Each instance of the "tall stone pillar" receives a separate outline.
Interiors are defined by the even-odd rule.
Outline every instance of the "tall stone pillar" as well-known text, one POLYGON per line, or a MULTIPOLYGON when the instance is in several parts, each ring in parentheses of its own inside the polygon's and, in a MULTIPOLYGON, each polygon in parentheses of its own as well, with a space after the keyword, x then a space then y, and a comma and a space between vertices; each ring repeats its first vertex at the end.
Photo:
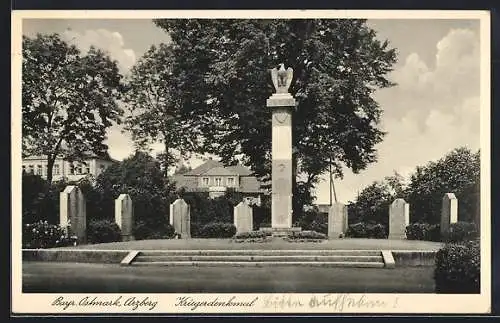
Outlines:
POLYGON ((274 233, 290 231, 292 227, 292 139, 292 111, 295 109, 296 101, 288 91, 293 75, 293 70, 289 67, 286 71, 281 63, 281 69, 272 69, 271 74, 276 93, 267 99, 267 107, 272 108, 272 206, 271 223, 274 233))

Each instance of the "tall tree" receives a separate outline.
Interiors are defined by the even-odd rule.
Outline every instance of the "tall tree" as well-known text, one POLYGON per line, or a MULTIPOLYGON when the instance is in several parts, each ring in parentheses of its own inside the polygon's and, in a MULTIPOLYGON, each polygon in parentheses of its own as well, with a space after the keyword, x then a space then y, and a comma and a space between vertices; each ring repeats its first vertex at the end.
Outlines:
POLYGON ((458 200, 458 217, 460 221, 465 221, 476 222, 479 226, 480 180, 480 152, 473 153, 471 150, 465 147, 459 147, 450 152, 439 160, 430 162, 425 165, 417 167, 411 178, 407 191, 411 217, 411 222, 418 222, 439 223, 442 201, 442 199, 445 193, 454 193, 458 200))
POLYGON ((406 196, 405 187, 402 176, 396 172, 391 176, 386 176, 382 181, 375 181, 370 185, 364 188, 358 195, 355 201, 348 204, 350 222, 368 222, 379 223, 387 226, 388 224, 389 217, 388 213, 390 204, 397 198, 405 198, 406 196))
POLYGON ((273 92, 269 70, 282 62, 295 70, 290 91, 299 101, 293 116, 293 156, 297 181, 294 192, 310 192, 322 174, 332 165, 333 171, 337 177, 343 177, 342 168, 346 166, 357 172, 376 160, 375 145, 381 141, 384 133, 378 127, 382 110, 372 96, 376 89, 394 85, 385 78, 397 59, 395 49, 390 49, 387 41, 382 42, 377 39, 375 31, 369 28, 364 20, 344 19, 286 20, 211 20, 195 19, 157 20, 154 22, 171 35, 174 58, 173 68, 182 109, 189 110, 204 133, 203 146, 201 150, 219 155, 224 163, 230 164, 239 159, 254 170, 258 176, 269 177, 271 168, 271 111, 265 107, 266 100, 273 92))
POLYGON ((60 156, 72 160, 82 160, 89 153, 101 154, 107 150, 107 146, 103 144, 107 127, 112 126, 112 121, 119 122, 122 111, 117 103, 122 87, 120 82, 121 78, 116 62, 111 60, 105 53, 93 47, 84 55, 73 45, 69 45, 56 34, 45 35, 39 34, 35 38, 23 37, 22 92, 22 115, 23 155, 42 155, 48 157, 47 180, 51 183, 53 166, 56 158, 60 156))
POLYGON ((164 152, 158 156, 162 163, 166 175, 169 167, 174 165, 176 160, 172 149, 176 149, 185 157, 191 152, 196 150, 196 143, 200 134, 197 128, 189 114, 182 118, 182 113, 187 110, 181 110, 177 92, 177 85, 173 79, 172 67, 174 58, 172 54, 172 50, 168 45, 162 44, 158 46, 151 46, 133 67, 127 83, 127 92, 124 98, 131 114, 126 118, 126 128, 131 132, 133 140, 139 148, 146 148, 149 144, 159 141, 164 144, 164 152))

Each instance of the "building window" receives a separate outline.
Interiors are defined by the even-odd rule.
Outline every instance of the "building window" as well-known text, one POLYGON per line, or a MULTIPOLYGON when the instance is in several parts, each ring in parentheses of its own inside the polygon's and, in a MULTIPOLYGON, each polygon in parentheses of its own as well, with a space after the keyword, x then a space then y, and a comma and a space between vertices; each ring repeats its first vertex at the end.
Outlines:
POLYGON ((100 168, 100 173, 104 172, 105 169, 105 165, 102 165, 101 163, 100 168))
POLYGON ((222 179, 218 177, 219 178, 215 178, 215 186, 221 186, 222 184, 222 179))
POLYGON ((24 165, 22 165, 22 172, 25 173, 26 171, 26 166, 24 165))
POLYGON ((53 170, 53 174, 55 175, 59 175, 60 173, 60 171, 59 164, 54 164, 53 170))
POLYGON ((86 166, 85 171, 86 174, 90 174, 90 166, 86 166))
POLYGON ((75 174, 75 166, 72 162, 70 165, 70 174, 73 175, 75 174))
POLYGON ((77 164, 76 169, 76 174, 78 175, 82 174, 82 166, 81 164, 77 164))
POLYGON ((233 187, 235 182, 233 177, 229 177, 228 179, 227 177, 227 186, 232 187, 233 187))
POLYGON ((205 186, 209 186, 209 179, 208 177, 204 177, 203 179, 202 177, 202 185, 205 186))
POLYGON ((34 165, 30 165, 28 166, 29 168, 29 173, 33 174, 34 172, 34 165))
POLYGON ((37 167, 36 174, 38 175, 42 175, 42 165, 37 165, 37 167))

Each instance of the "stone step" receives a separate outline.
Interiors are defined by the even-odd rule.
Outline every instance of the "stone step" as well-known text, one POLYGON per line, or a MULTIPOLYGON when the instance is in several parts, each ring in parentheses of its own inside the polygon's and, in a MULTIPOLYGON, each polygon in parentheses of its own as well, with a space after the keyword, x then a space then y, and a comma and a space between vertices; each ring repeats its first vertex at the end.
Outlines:
POLYGON ((313 261, 330 262, 383 262, 382 255, 374 256, 344 255, 165 255, 139 255, 135 260, 135 262, 153 262, 158 261, 162 262, 171 261, 202 261, 243 262, 271 262, 275 261, 290 262, 309 262, 313 261))
POLYGON ((381 250, 296 250, 292 249, 288 250, 230 250, 173 250, 151 251, 141 251, 138 256, 225 256, 299 256, 381 256, 381 250))
POLYGON ((325 261, 154 261, 152 262, 133 262, 131 266, 195 266, 204 267, 202 266, 210 267, 222 266, 241 267, 256 267, 279 266, 300 266, 323 267, 341 267, 364 268, 384 268, 384 262, 367 262, 331 261, 333 262, 325 261))

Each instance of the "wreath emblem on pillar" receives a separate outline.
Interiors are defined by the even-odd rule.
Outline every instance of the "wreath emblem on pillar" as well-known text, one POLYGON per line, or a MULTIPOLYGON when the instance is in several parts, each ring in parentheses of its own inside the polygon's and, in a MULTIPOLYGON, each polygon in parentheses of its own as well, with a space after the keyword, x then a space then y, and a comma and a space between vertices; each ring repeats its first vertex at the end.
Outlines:
POLYGON ((287 119, 288 115, 285 113, 276 113, 275 116, 276 121, 281 124, 285 122, 287 119))

